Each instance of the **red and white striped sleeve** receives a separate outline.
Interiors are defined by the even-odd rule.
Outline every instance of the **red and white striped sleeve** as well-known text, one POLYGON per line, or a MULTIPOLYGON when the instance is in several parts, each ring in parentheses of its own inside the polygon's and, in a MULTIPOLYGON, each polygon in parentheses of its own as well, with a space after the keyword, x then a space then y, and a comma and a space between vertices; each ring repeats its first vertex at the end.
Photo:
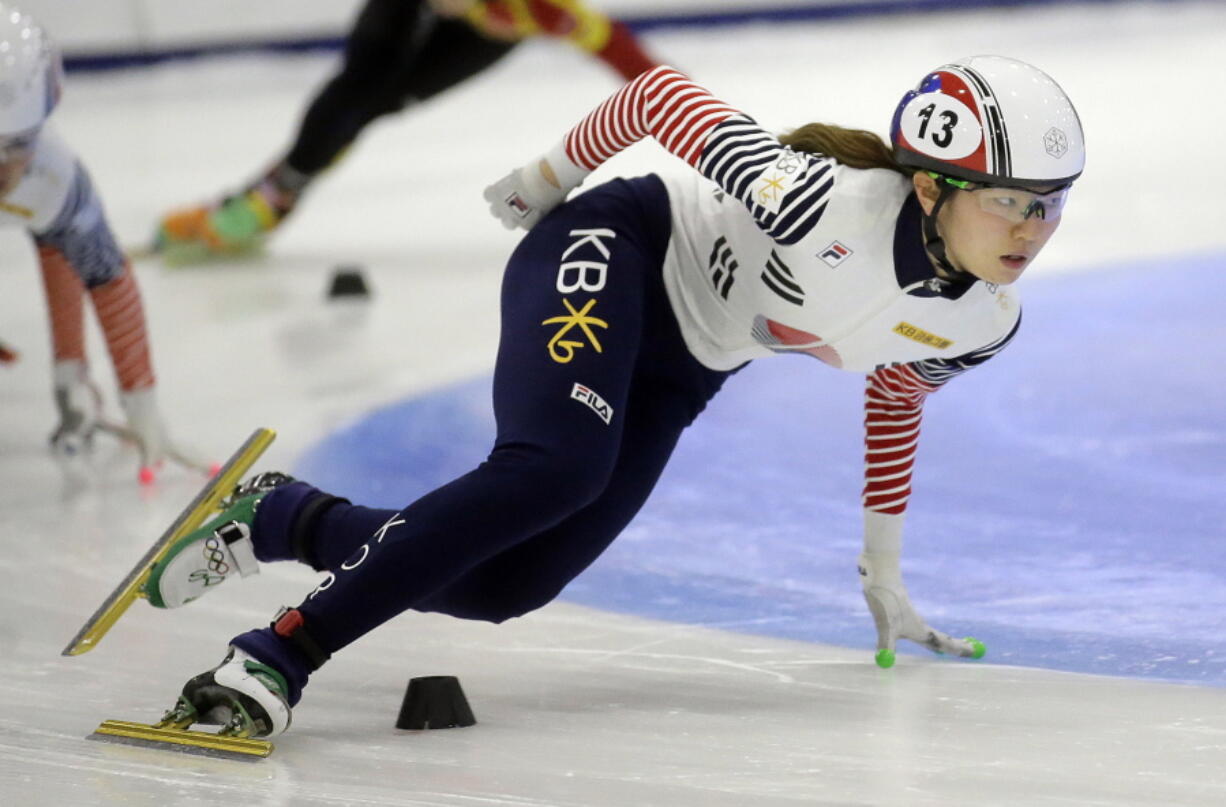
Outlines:
POLYGON ((727 193, 745 205, 760 228, 778 243, 788 245, 797 243, 816 226, 825 209, 834 184, 833 160, 825 156, 794 152, 749 117, 721 101, 677 71, 663 65, 645 73, 624 86, 571 130, 553 154, 560 150, 571 167, 549 158, 567 188, 576 186, 584 172, 593 170, 618 152, 648 136, 719 185, 727 193))
POLYGON ((865 394, 866 460, 863 502, 865 509, 886 514, 897 515, 904 513, 911 491, 911 478, 918 441, 923 407, 926 396, 939 387, 921 379, 907 364, 879 369, 868 375, 865 394))
POLYGON ((865 396, 866 468, 863 501, 865 509, 885 514, 899 515, 904 512, 911 492, 910 485, 924 402, 927 396, 955 377, 991 359, 1010 343, 1020 327, 1020 311, 1008 332, 988 344, 952 359, 934 358, 880 368, 867 376, 865 396))
POLYGON ((588 170, 593 170, 616 153, 647 136, 653 136, 667 149, 692 165, 697 165, 707 138, 719 123, 741 113, 720 101, 673 68, 661 66, 642 74, 624 86, 585 118, 567 134, 564 141, 567 156, 577 165, 588 170))

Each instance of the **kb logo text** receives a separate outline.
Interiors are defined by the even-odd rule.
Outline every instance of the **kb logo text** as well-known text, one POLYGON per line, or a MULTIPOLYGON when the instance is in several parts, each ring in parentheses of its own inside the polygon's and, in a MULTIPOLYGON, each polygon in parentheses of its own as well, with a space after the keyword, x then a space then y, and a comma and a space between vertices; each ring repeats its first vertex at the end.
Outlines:
POLYGON ((542 321, 542 326, 557 326, 557 330, 547 344, 549 355, 555 362, 566 364, 573 360, 576 350, 589 346, 599 354, 603 350, 593 328, 609 329, 608 323, 592 314, 598 298, 592 296, 578 308, 565 296, 583 292, 595 295, 605 287, 611 250, 602 239, 613 240, 617 236, 610 228, 572 230, 569 235, 573 240, 562 255, 555 285, 567 313, 542 321))

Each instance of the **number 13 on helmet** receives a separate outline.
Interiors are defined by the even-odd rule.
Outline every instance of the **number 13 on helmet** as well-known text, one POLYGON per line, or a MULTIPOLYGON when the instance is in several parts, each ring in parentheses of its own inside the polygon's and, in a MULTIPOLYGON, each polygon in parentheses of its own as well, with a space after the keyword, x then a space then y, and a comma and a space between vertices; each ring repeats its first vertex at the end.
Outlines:
POLYGON ((1047 74, 1024 62, 1000 56, 974 56, 941 67, 926 75, 917 88, 906 93, 897 107, 891 127, 891 138, 897 159, 902 164, 969 181, 1002 186, 1039 189, 1067 186, 1083 172, 1085 154, 1083 133, 1077 113, 1063 90, 1047 74))

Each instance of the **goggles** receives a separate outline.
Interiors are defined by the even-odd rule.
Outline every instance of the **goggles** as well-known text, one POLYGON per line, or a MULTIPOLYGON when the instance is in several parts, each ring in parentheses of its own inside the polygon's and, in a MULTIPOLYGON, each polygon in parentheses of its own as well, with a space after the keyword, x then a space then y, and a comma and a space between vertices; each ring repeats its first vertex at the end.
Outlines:
POLYGON ((39 129, 35 128, 27 131, 12 135, 0 136, 0 163, 5 163, 26 157, 33 148, 39 136, 39 129))
POLYGON ((1045 193, 1040 193, 1023 189, 986 185, 949 177, 929 171, 930 177, 973 194, 982 210, 1014 223, 1020 223, 1033 218, 1051 221, 1060 217, 1066 203, 1070 185, 1045 193))

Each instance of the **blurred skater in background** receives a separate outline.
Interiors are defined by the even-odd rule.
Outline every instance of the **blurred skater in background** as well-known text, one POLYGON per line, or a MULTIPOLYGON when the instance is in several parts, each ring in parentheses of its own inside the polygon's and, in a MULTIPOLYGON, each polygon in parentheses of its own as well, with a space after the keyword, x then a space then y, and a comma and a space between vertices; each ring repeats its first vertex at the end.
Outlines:
MULTIPOLYGON (((24 227, 32 236, 45 287, 53 349, 53 390, 60 421, 50 438, 56 452, 72 456, 88 449, 98 428, 107 427, 135 443, 140 453, 141 481, 151 481, 156 469, 168 455, 187 460, 168 441, 155 397, 156 386, 145 317, 137 282, 128 260, 117 245, 89 174, 70 148, 46 122, 60 99, 62 71, 59 53, 42 27, 32 18, 6 3, 0 3, 0 223, 24 227), (101 396, 90 377, 86 355, 84 300, 89 298, 106 341, 119 389, 119 399, 126 417, 126 428, 103 421, 101 396)), ((0 359, 16 360, 15 352, 9 347, 0 359)))
POLYGON ((368 0, 347 40, 342 67, 310 103, 291 148, 261 176, 240 191, 212 203, 171 212, 158 224, 154 247, 169 263, 187 263, 212 257, 243 255, 259 248, 268 234, 291 212, 314 179, 337 160, 367 125, 380 117, 431 98, 488 68, 528 36, 547 36, 563 39, 602 61, 628 81, 657 63, 644 52, 625 24, 611 20, 579 0, 368 0))
MULTIPOLYGON (((498 432, 492 451, 476 468, 398 510, 362 507, 280 474, 261 474, 237 489, 218 518, 182 538, 154 567, 144 590, 155 607, 179 607, 268 561, 297 561, 328 573, 316 589, 269 626, 234 637, 222 664, 189 680, 173 713, 176 721, 225 723, 229 733, 268 735, 283 731, 308 679, 331 655, 407 609, 499 623, 543 607, 610 545, 645 503, 681 435, 733 372, 754 359, 793 352, 864 376, 865 459, 860 583, 877 631, 877 664, 891 667, 898 641, 910 640, 938 653, 979 658, 985 646, 932 628, 911 604, 901 571, 902 533, 925 400, 950 380, 992 359, 1013 339, 1021 323, 1021 303, 1013 284, 1037 257, 1060 223, 1069 188, 1084 169, 1084 141, 1078 116, 1063 90, 1042 71, 1011 58, 981 55, 941 66, 924 77, 895 107, 889 145, 873 133, 813 122, 779 138, 669 67, 643 73, 584 119, 553 148, 487 189, 493 212, 507 224, 530 229, 508 261, 503 283, 501 337, 492 392, 498 432), (625 147, 650 136, 694 170, 678 174, 613 180, 563 202, 588 174, 625 147)), ((1008 481, 966 479, 966 494, 1008 481)), ((800 399, 787 416, 811 417, 800 399)))

